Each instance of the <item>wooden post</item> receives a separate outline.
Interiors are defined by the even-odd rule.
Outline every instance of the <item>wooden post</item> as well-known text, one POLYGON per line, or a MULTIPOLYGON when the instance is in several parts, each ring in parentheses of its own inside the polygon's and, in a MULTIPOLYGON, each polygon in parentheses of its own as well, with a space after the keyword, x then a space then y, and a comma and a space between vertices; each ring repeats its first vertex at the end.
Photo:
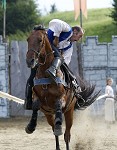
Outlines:
MULTIPOLYGON (((78 51, 77 52, 78 58, 78 62, 79 74, 81 78, 83 78, 83 74, 82 61, 82 40, 81 38, 81 43, 78 43, 77 46, 78 51)), ((79 1, 80 9, 80 25, 82 28, 82 13, 81 4, 81 0, 79 1)))
POLYGON ((4 9, 3 14, 3 42, 6 42, 6 9, 4 9))

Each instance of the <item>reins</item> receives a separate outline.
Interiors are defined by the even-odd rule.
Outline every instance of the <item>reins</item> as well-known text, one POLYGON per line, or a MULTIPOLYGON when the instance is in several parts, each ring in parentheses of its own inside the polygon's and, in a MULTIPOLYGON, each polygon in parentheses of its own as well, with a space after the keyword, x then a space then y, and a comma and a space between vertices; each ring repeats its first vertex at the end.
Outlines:
MULTIPOLYGON (((53 51, 45 55, 45 59, 43 63, 38 62, 40 63, 38 63, 40 66, 45 65, 47 58, 47 56, 54 53, 53 51)), ((39 58, 39 57, 38 56, 38 58, 39 58)))

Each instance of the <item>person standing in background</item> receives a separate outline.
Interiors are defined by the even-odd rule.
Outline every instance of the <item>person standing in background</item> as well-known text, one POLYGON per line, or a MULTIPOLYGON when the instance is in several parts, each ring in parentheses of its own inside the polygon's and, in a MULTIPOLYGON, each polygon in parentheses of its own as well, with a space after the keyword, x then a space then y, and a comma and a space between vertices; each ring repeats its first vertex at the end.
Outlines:
POLYGON ((115 121, 115 105, 114 96, 114 92, 112 87, 113 81, 113 79, 109 77, 108 79, 107 77, 106 83, 105 94, 109 95, 106 97, 105 104, 105 121, 109 122, 110 123, 114 123, 115 121))

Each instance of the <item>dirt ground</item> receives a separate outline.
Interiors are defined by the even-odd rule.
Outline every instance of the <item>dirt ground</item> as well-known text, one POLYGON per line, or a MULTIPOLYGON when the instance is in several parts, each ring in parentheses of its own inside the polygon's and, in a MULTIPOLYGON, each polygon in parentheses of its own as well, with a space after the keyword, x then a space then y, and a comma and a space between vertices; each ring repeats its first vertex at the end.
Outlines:
MULTIPOLYGON (((103 116, 102 118, 92 116, 90 118, 88 114, 88 109, 83 111, 75 111, 74 114, 74 122, 71 131, 71 135, 70 150, 117 150, 117 121, 113 124, 106 123, 103 116)), ((4 119, 0 119, 0 150, 55 150, 55 140, 51 128, 47 123, 45 117, 39 117, 38 120, 38 124, 36 130, 33 134, 26 134, 24 129, 28 122, 30 118, 25 117, 27 118, 16 118, 4 119)), ((65 145, 63 135, 62 136, 61 134, 60 139, 61 150, 65 150, 65 145)), ((65 127, 63 121, 63 133, 65 127)))

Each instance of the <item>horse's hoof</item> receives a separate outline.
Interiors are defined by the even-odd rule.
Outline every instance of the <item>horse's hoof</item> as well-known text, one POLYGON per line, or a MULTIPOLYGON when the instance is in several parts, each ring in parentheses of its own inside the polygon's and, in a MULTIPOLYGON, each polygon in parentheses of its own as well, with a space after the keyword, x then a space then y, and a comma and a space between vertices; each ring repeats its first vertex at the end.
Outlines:
POLYGON ((54 131, 54 135, 57 136, 59 136, 63 134, 62 132, 62 128, 61 125, 55 125, 54 131))
POLYGON ((62 150, 59 148, 55 149, 58 150, 62 150))
POLYGON ((29 129, 28 125, 25 129, 26 133, 28 134, 32 134, 33 133, 35 129, 31 129, 33 130, 29 129))

